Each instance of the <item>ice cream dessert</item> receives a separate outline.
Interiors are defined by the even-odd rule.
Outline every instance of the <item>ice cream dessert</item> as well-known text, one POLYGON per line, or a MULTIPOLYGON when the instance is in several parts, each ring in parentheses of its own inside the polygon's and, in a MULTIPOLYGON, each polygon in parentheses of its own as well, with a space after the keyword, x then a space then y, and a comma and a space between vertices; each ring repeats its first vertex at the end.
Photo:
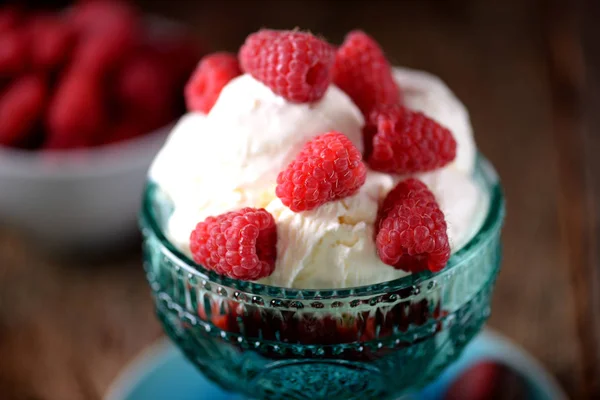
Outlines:
POLYGON ((203 267, 234 278, 252 280, 275 286, 318 289, 351 287, 384 282, 425 270, 438 271, 443 269, 451 254, 465 245, 481 225, 488 205, 487 195, 473 177, 476 151, 467 111, 445 84, 428 73, 401 68, 390 68, 377 44, 362 32, 352 32, 338 49, 308 33, 264 30, 249 36, 238 56, 221 53, 205 57, 199 65, 186 90, 189 112, 178 122, 150 170, 150 177, 170 199, 174 207, 166 231, 169 241, 203 267))

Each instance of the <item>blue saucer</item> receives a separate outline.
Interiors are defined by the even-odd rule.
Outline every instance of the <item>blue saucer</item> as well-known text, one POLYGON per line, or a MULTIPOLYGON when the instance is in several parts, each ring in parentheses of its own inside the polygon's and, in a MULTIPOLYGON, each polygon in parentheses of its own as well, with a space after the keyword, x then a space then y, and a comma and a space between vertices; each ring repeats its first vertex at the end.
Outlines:
MULTIPOLYGON (((168 340, 164 339, 147 350, 124 370, 108 391, 105 400, 197 400, 205 399, 218 400, 243 400, 241 396, 224 391, 205 378, 189 363, 178 349, 168 340)), ((490 359, 500 361, 519 372, 529 384, 529 400, 561 400, 567 398, 549 374, 530 356, 499 334, 486 330, 474 339, 466 348, 459 360, 444 372, 440 378, 414 397, 420 400, 432 400, 441 398, 455 377, 472 364, 481 359, 490 359)))

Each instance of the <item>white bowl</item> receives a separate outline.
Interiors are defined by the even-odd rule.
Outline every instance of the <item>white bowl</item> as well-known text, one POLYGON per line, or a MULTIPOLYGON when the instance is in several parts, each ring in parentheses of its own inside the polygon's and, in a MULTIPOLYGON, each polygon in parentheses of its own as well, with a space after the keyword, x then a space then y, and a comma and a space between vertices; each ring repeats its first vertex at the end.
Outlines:
POLYGON ((131 140, 99 148, 48 152, 30 152, 0 147, 0 222, 5 222, 27 233, 42 246, 61 251, 103 249, 124 243, 136 234, 136 220, 147 171, 154 157, 164 142, 171 126, 167 126, 151 133, 131 140))
MULTIPOLYGON (((161 149, 173 123, 145 135, 123 142, 96 148, 45 152, 15 150, 0 146, 0 224, 8 224, 28 234, 40 246, 61 252, 104 250, 124 244, 138 235, 137 224, 137 215, 141 202, 141 197, 148 169, 155 155, 161 149)), ((153 15, 145 15, 144 19, 145 27, 149 36, 167 36, 190 32, 187 27, 176 21, 153 15)))

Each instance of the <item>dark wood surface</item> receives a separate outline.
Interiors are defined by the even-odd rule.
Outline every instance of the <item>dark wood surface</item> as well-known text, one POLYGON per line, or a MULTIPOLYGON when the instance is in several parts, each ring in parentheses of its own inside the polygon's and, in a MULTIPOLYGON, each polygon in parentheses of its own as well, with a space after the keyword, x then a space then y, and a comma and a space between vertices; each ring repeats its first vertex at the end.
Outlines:
POLYGON ((549 74, 552 91, 554 132, 558 158, 560 191, 559 200, 559 212, 570 268, 571 286, 574 302, 574 319, 581 358, 581 395, 597 399, 600 395, 600 272, 598 264, 598 211, 600 207, 598 203, 598 174, 600 163, 596 155, 600 145, 600 121, 597 111, 600 104, 598 81, 600 77, 600 47, 596 44, 599 31, 596 19, 600 12, 600 4, 592 1, 580 1, 576 7, 567 7, 559 1, 551 1, 548 10, 546 25, 549 74))
MULTIPOLYGON (((569 181, 570 175, 559 181, 559 159, 553 133, 553 116, 572 103, 556 100, 556 75, 548 66, 548 48, 556 48, 556 38, 548 39, 542 2, 517 0, 500 2, 464 1, 429 2, 417 1, 342 2, 332 1, 278 1, 262 2, 240 1, 206 2, 181 0, 176 2, 140 1, 144 9, 185 21, 214 49, 236 50, 247 34, 263 26, 286 28, 298 26, 323 34, 332 41, 339 42, 346 31, 357 27, 367 30, 381 43, 394 63, 424 69, 442 76, 469 108, 479 148, 493 161, 505 185, 508 210, 504 238, 504 262, 495 293, 490 327, 497 329, 533 354, 559 381, 571 396, 579 398, 582 359, 576 327, 576 315, 566 240, 561 240, 558 206, 569 207, 559 196, 562 182, 569 181)), ((155 320, 138 253, 134 251, 108 262, 59 262, 36 252, 36 246, 12 231, 4 230, 0 232, 0 399, 60 400, 101 398, 111 381, 131 358, 162 334, 155 320)))

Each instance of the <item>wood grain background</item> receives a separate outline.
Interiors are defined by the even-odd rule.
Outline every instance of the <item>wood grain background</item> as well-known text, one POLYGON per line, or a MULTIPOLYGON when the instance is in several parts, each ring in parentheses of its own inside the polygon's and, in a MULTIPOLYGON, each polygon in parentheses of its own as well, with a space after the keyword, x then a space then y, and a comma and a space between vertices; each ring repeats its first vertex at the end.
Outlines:
MULTIPOLYGON (((548 3, 540 1, 344 1, 292 0, 284 1, 143 1, 137 2, 145 10, 184 21, 214 49, 236 50, 248 33, 261 27, 288 28, 299 26, 322 34, 333 42, 340 42, 347 31, 359 27, 376 37, 394 63, 434 72, 448 83, 469 108, 479 148, 493 161, 504 183, 508 209, 504 238, 504 263, 495 294, 490 326, 502 332, 533 354, 553 373, 572 397, 583 397, 580 377, 582 362, 576 326, 576 314, 565 240, 561 239, 558 214, 561 189, 560 168, 557 146, 564 134, 552 135, 559 115, 570 115, 562 127, 566 131, 578 120, 571 101, 557 90, 558 65, 550 55, 560 53, 568 68, 573 68, 576 83, 579 76, 576 31, 572 26, 561 35, 549 37, 556 24, 548 25, 548 3)), ((113 378, 131 358, 161 335, 144 280, 138 252, 133 250, 108 261, 65 262, 37 253, 35 245, 10 229, 0 230, 0 399, 60 400, 101 398, 113 378)), ((561 207, 568 207, 570 203, 560 200, 561 207)))

